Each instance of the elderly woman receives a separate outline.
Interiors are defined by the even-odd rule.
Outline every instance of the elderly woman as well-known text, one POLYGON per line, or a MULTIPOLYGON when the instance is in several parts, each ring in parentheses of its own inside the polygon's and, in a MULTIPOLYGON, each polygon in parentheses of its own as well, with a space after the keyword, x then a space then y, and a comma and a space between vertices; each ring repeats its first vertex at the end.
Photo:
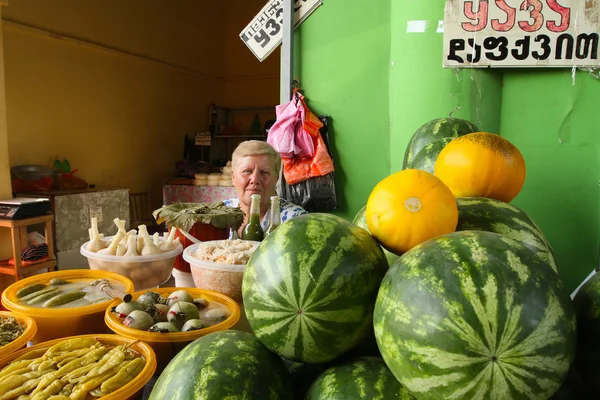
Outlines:
MULTIPOLYGON (((278 180, 281 164, 279 153, 265 142, 256 140, 241 142, 232 154, 232 181, 237 193, 237 198, 225 200, 225 205, 232 207, 240 207, 247 217, 237 233, 240 237, 249 215, 252 194, 259 194, 261 198, 260 214, 263 231, 267 229, 267 215, 269 215, 270 197, 276 195, 276 185, 278 180)), ((282 199, 280 203, 281 223, 291 218, 308 213, 301 207, 282 199)))

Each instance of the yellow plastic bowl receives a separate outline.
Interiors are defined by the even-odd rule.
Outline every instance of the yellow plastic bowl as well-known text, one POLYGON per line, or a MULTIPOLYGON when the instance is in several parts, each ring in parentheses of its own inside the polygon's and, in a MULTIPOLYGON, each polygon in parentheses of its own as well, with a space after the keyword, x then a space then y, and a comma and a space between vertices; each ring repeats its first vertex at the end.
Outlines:
POLYGON ((39 343, 54 339, 76 335, 110 333, 104 322, 104 313, 108 304, 112 303, 111 299, 87 306, 72 308, 61 308, 55 309, 32 307, 20 304, 16 298, 16 292, 27 285, 39 283, 46 284, 52 279, 62 279, 66 280, 77 279, 88 279, 93 280, 103 278, 119 281, 125 286, 125 291, 129 293, 133 292, 134 288, 133 282, 124 276, 104 271, 88 270, 66 270, 37 275, 18 281, 8 287, 2 294, 2 304, 10 311, 30 316, 36 321, 37 331, 31 342, 39 343))
POLYGON ((26 346, 29 341, 33 338, 37 330, 37 326, 35 320, 28 316, 16 313, 0 311, 0 318, 14 317, 19 323, 25 326, 25 330, 21 335, 11 342, 3 346, 0 346, 0 354, 2 354, 2 357, 6 356, 26 346))
POLYGON ((195 298, 203 297, 210 301, 216 301, 226 306, 229 310, 231 314, 227 319, 215 325, 202 329, 186 332, 175 332, 169 333, 151 332, 134 329, 123 325, 121 319, 110 310, 122 301, 117 300, 110 305, 106 310, 105 315, 105 323, 112 331, 121 336, 133 339, 138 339, 143 341, 151 346, 156 354, 157 362, 157 371, 162 371, 175 355, 191 342, 201 337, 210 333, 229 329, 237 323, 240 317, 240 309, 238 304, 234 300, 227 296, 217 292, 193 288, 176 288, 170 287, 168 288, 150 289, 137 292, 133 294, 133 300, 136 300, 142 294, 150 291, 158 293, 163 297, 167 297, 171 293, 178 290, 184 290, 195 298))
POLYGON ((104 344, 116 346, 126 344, 130 344, 129 348, 137 353, 146 360, 146 364, 140 373, 130 382, 119 389, 100 399, 107 400, 119 400, 132 399, 140 397, 145 386, 155 373, 156 367, 156 357, 151 347, 145 343, 111 334, 102 334, 98 335, 82 335, 62 338, 38 344, 28 348, 18 351, 7 356, 0 357, 0 370, 11 362, 21 357, 27 359, 30 353, 49 348, 53 345, 65 340, 77 338, 85 338, 92 337, 104 344))

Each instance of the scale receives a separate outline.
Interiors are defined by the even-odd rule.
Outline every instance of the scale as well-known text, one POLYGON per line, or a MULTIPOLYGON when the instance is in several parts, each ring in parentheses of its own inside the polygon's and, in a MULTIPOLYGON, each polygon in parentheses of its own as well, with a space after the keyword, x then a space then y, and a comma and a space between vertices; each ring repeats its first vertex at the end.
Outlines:
POLYGON ((0 200, 0 219, 16 220, 45 215, 51 211, 51 205, 49 199, 43 198, 12 198, 14 199, 0 200))

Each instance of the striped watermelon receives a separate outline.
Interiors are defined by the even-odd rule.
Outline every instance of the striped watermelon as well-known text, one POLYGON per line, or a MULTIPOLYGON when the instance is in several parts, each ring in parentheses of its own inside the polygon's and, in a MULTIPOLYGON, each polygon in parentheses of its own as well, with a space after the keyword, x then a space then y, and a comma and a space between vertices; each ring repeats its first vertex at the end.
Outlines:
POLYGON ((475 198, 458 198, 459 219, 457 231, 472 230, 480 230, 498 233, 521 243, 536 253, 556 271, 558 270, 553 250, 538 225, 522 210, 510 204, 497 200, 489 198, 473 197, 475 198))
MULTIPOLYGON (((354 218, 353 221, 354 224, 370 232, 366 222, 366 206, 362 207, 354 218)), ((387 259, 390 266, 399 258, 399 256, 389 251, 382 246, 382 249, 387 259)))
MULTIPOLYGON (((453 139, 466 134, 480 131, 479 128, 467 120, 454 118, 443 118, 435 119, 421 126, 412 136, 405 152, 402 169, 421 169, 414 165, 415 160, 419 157, 419 164, 424 167, 433 166, 441 149, 449 142, 448 138, 453 139), (419 153, 428 145, 439 140, 443 141, 429 147, 426 151, 427 155, 419 156, 419 153), (439 150, 433 151, 434 147, 439 150)), ((427 171, 432 173, 434 171, 427 171)))
POLYGON ((574 306, 577 317, 578 331, 578 349, 575 360, 575 366, 577 371, 586 385, 595 392, 600 392, 600 280, 600 274, 596 274, 581 287, 573 299, 574 306))
POLYGON ((415 156, 409 167, 404 169, 409 169, 409 168, 422 170, 434 174, 434 169, 435 163, 439 154, 446 145, 456 138, 453 137, 445 137, 433 141, 425 145, 415 156))
POLYGON ((252 334, 240 331, 230 330, 211 333, 196 340, 188 345, 172 359, 155 384, 148 400, 218 400, 229 399, 270 400, 291 399, 293 390, 291 384, 291 379, 281 359, 266 349, 252 334))
POLYGON ((388 266, 382 250, 373 237, 363 229, 339 217, 328 214, 315 213, 297 217, 287 221, 261 243, 251 257, 244 273, 242 292, 244 306, 251 328, 261 342, 272 351, 290 360, 308 363, 323 363, 336 358, 367 338, 371 329, 373 309, 379 286, 388 266))
POLYGON ((306 400, 340 400, 344 399, 361 400, 411 400, 415 398, 399 383, 381 358, 371 357, 362 357, 354 360, 328 369, 319 376, 309 389, 306 400))
POLYGON ((548 399, 560 387, 568 372, 575 350, 575 316, 570 298, 557 274, 553 272, 550 266, 521 244, 496 233, 480 231, 461 231, 438 237, 415 247, 403 255, 387 273, 379 292, 374 313, 375 335, 384 360, 399 381, 418 399, 473 399, 548 399))

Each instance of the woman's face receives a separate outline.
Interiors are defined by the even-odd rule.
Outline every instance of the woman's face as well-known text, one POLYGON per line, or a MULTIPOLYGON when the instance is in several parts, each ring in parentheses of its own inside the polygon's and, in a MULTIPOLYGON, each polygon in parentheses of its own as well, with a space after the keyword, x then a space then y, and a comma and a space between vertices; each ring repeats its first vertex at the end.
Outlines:
POLYGON ((232 171, 232 181, 242 205, 249 207, 252 193, 261 195, 261 203, 268 204, 271 196, 275 194, 276 184, 278 179, 273 168, 273 165, 268 156, 264 155, 260 156, 247 156, 239 159, 236 166, 232 171))

